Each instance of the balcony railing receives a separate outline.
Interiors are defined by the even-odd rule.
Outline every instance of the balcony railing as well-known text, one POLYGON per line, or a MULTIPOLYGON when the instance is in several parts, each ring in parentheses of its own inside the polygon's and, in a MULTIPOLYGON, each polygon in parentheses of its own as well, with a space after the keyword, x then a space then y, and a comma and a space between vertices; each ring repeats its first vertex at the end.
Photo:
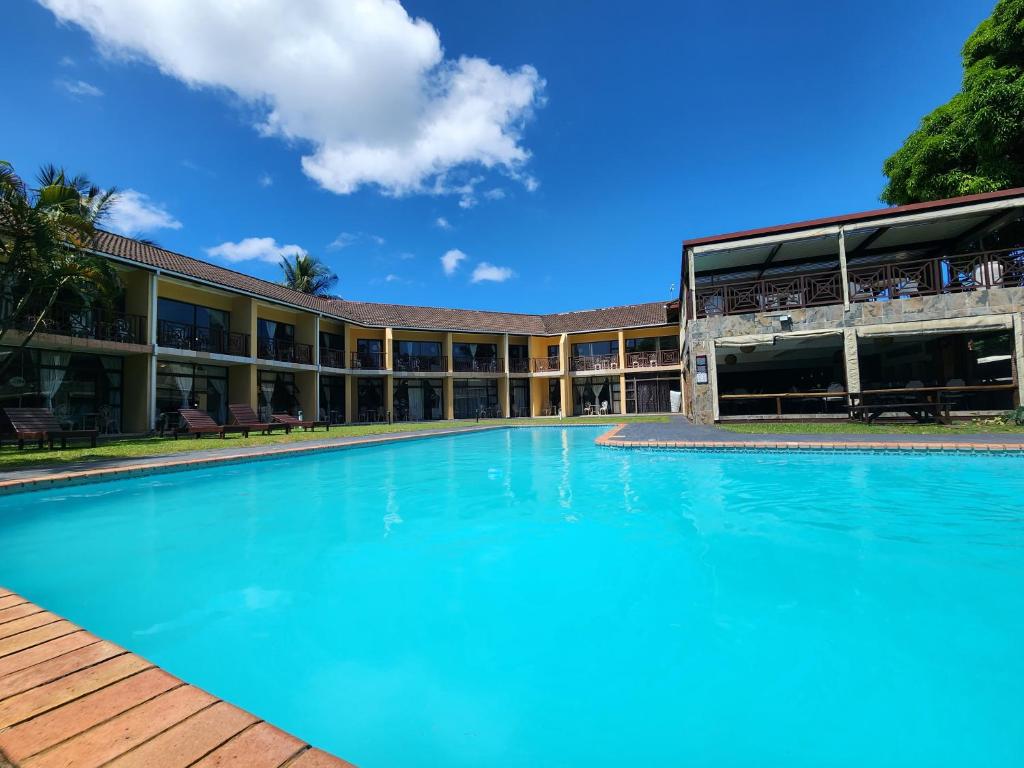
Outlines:
POLYGON ((354 369, 384 370, 386 367, 386 357, 385 353, 379 352, 360 352, 356 351, 351 353, 350 359, 351 363, 350 367, 354 369))
POLYGON ((839 303, 844 302, 840 271, 828 271, 781 277, 767 278, 752 281, 732 283, 700 288, 696 291, 697 317, 702 317, 782 310, 839 303))
POLYGON ((560 360, 558 356, 550 356, 546 357, 532 358, 532 367, 534 372, 556 372, 560 371, 560 360))
MULTIPOLYGON (((977 291, 1003 287, 1024 287, 1024 247, 867 265, 852 263, 847 268, 849 296, 851 302, 884 301, 915 297, 977 291)), ((701 287, 696 290, 697 318, 703 317, 783 310, 842 303, 844 299, 841 271, 834 270, 701 287)))
POLYGON ((912 297, 976 291, 1002 287, 1024 287, 1024 248, 974 253, 870 266, 854 266, 848 268, 850 300, 858 302, 869 301, 881 301, 912 297))
POLYGON ((593 371, 614 370, 619 368, 620 365, 619 354, 614 354, 583 356, 571 357, 570 364, 571 369, 575 371, 593 371))
POLYGON ((196 351, 249 357, 249 335, 237 333, 163 320, 159 320, 157 330, 159 346, 196 351))
POLYGON ((501 373, 504 369, 504 362, 503 358, 497 357, 453 357, 453 371, 460 372, 501 373))
POLYGON ((125 343, 141 344, 146 342, 146 317, 97 307, 89 308, 58 303, 53 305, 39 321, 39 314, 30 311, 13 320, 12 327, 29 333, 35 326, 38 333, 125 343))
POLYGON ((320 347, 320 365, 327 367, 341 369, 345 368, 345 354, 343 350, 332 349, 323 347, 320 347))
POLYGON ((667 350, 645 352, 626 352, 626 368, 648 368, 679 365, 680 361, 680 355, 678 350, 669 349, 667 350))
POLYGON ((529 373, 530 369, 530 360, 527 358, 509 358, 509 373, 529 373))
POLYGON ((282 340, 263 338, 258 340, 258 358, 300 364, 313 364, 313 350, 312 345, 282 340))
POLYGON ((395 357, 394 366, 394 371, 411 372, 446 372, 448 360, 447 356, 434 355, 399 355, 395 357))

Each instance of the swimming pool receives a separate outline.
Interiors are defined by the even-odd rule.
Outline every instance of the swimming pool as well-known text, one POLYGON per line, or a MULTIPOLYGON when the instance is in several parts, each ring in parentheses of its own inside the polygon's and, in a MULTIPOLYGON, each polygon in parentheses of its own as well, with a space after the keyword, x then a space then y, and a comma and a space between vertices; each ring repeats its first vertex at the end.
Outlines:
POLYGON ((598 448, 592 428, 493 431, 22 494, 0 499, 0 583, 362 768, 385 766, 796 766, 1021 765, 1024 749, 1019 713, 1024 687, 1024 462, 1014 456, 653 452, 598 448))

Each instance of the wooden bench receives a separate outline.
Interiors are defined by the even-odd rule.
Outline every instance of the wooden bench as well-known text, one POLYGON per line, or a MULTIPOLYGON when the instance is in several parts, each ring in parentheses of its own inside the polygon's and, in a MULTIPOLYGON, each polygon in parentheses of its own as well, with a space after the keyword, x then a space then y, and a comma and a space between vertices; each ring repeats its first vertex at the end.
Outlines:
POLYGON ((254 431, 269 434, 275 429, 283 429, 286 434, 290 433, 291 425, 277 422, 262 422, 249 404, 232 404, 228 407, 235 424, 246 427, 251 431, 254 431))
POLYGON ((6 408, 4 411, 14 430, 18 448, 23 450, 26 440, 37 441, 39 449, 43 448, 44 442, 48 443, 50 449, 54 448, 55 441, 59 439, 61 449, 66 449, 68 440, 77 439, 89 439, 91 447, 96 448, 98 430, 64 430, 54 414, 48 408, 6 408))
POLYGON ((305 430, 315 430, 316 427, 322 426, 329 432, 330 425, 328 421, 314 420, 301 420, 287 413, 274 413, 273 418, 279 423, 288 425, 292 428, 301 427, 305 430))
POLYGON ((906 413, 920 423, 925 423, 930 420, 943 424, 950 424, 952 420, 950 402, 941 400, 933 401, 915 401, 907 402, 895 401, 847 406, 851 419, 861 418, 869 425, 884 413, 899 412, 906 413))

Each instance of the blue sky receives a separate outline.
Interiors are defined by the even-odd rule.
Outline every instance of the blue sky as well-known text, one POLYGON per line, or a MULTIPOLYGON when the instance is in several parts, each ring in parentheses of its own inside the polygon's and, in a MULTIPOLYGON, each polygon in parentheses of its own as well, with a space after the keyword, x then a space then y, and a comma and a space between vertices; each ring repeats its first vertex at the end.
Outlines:
POLYGON ((0 124, 0 155, 27 176, 42 162, 57 163, 129 192, 117 223, 165 247, 276 281, 280 270, 269 259, 295 245, 326 260, 340 277, 337 292, 350 299, 537 312, 666 299, 678 278, 680 241, 685 238, 877 207, 883 161, 928 112, 958 90, 961 43, 994 6, 992 0, 862 0, 855 2, 622 3, 439 0, 308 3, 298 19, 284 0, 267 0, 237 19, 211 18, 206 3, 164 0, 13 0, 2 9, 8 55, 7 116, 0 124))

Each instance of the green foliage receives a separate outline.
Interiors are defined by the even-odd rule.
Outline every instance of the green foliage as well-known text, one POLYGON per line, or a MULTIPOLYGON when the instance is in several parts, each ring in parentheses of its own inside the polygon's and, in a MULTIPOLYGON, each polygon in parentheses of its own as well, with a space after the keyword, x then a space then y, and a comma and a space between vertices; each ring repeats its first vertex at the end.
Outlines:
POLYGON ((109 303, 121 289, 117 273, 109 260, 89 254, 87 249, 99 224, 107 214, 116 197, 116 190, 101 190, 83 176, 68 176, 64 170, 52 165, 44 166, 39 172, 34 187, 25 182, 8 162, 0 161, 0 340, 27 316, 34 319, 20 346, 25 346, 42 324, 58 298, 92 305, 109 303))
POLYGON ((924 117, 919 128, 907 138, 903 146, 884 162, 883 170, 889 180, 881 196, 883 202, 899 205, 1024 186, 1024 0, 999 0, 991 16, 979 25, 962 49, 964 71, 961 91, 948 102, 924 117))
POLYGON ((290 260, 286 257, 282 259, 280 265, 285 277, 284 284, 293 289, 307 294, 326 297, 330 295, 330 291, 338 279, 328 266, 315 257, 311 256, 307 253, 301 253, 294 256, 294 260, 290 260))

